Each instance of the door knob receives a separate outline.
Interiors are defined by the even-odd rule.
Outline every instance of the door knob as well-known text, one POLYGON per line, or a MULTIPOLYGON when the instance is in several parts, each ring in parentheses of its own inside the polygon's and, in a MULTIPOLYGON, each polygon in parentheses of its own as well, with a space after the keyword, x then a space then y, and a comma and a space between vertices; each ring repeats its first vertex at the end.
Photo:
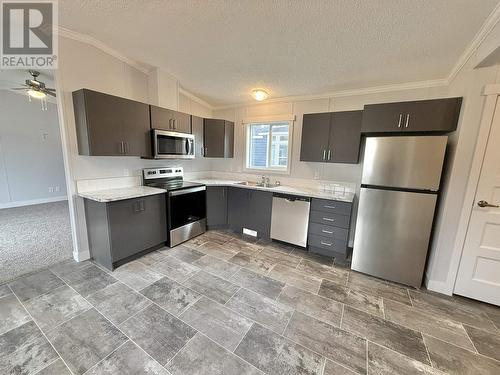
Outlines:
POLYGON ((491 204, 490 205, 487 201, 481 200, 479 201, 477 202, 479 203, 477 203, 479 207, 490 207, 497 208, 500 206, 491 204))

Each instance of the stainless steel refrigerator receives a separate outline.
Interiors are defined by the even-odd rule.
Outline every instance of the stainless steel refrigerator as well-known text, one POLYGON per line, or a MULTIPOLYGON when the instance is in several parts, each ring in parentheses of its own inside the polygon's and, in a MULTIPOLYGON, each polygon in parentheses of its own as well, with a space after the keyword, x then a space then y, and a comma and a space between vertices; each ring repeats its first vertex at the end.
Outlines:
POLYGON ((445 154, 447 141, 447 136, 403 136, 399 137, 367 137, 364 157, 362 178, 351 269, 381 278, 416 287, 421 286, 431 232, 445 154))

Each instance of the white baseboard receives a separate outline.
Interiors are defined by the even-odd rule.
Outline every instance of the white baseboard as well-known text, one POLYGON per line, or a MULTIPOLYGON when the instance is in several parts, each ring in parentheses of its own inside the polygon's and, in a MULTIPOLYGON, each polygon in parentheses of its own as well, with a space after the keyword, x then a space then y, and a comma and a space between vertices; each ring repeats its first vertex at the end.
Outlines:
POLYGON ((30 200, 13 202, 3 203, 0 204, 0 209, 11 208, 26 206, 39 204, 50 203, 67 200, 67 196, 56 196, 58 197, 45 198, 30 200))

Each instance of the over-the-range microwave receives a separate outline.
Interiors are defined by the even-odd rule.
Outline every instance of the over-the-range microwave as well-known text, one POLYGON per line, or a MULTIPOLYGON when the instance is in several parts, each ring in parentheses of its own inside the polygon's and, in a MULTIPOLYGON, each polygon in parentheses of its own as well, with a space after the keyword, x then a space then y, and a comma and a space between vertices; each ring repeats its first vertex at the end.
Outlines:
POLYGON ((175 132, 156 129, 152 129, 152 144, 153 158, 158 159, 190 159, 195 157, 195 142, 194 135, 185 133, 175 132))

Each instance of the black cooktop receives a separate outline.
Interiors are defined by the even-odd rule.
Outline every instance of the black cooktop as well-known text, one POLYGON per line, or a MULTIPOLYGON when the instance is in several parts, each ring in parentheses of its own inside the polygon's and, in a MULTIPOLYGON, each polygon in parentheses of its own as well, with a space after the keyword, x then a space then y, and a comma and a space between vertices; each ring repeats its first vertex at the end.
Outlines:
POLYGON ((147 186, 159 188, 169 191, 179 190, 194 187, 204 186, 204 184, 198 183, 189 182, 181 180, 171 180, 167 181, 163 181, 161 182, 157 181, 149 183, 147 183, 147 186))

